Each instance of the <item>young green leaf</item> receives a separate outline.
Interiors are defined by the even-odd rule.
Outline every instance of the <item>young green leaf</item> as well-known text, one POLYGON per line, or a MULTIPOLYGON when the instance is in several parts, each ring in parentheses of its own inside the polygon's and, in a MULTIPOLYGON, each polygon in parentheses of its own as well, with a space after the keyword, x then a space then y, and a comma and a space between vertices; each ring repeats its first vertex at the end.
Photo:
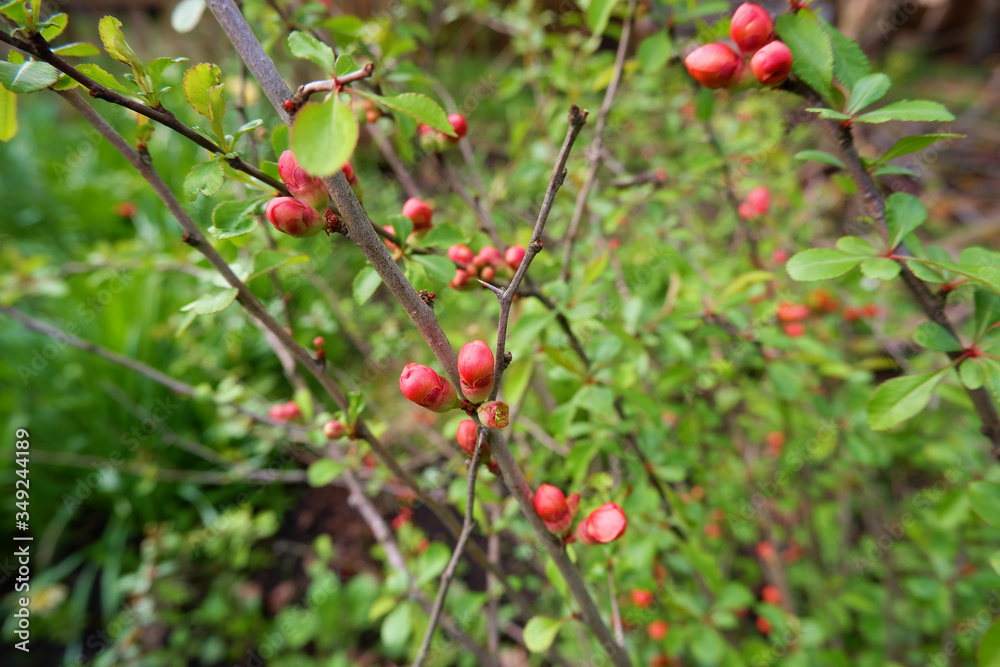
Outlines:
POLYGON ((883 257, 867 258, 861 264, 861 270, 866 277, 878 280, 886 281, 891 280, 897 277, 901 271, 901 267, 899 263, 893 260, 883 257))
POLYGON ((353 297, 356 303, 363 306, 369 300, 376 290, 382 283, 381 279, 375 269, 370 266, 366 266, 358 272, 353 281, 352 290, 353 297))
POLYGON ((863 238, 855 236, 845 236, 837 240, 836 245, 837 249, 847 254, 862 257, 875 257, 877 252, 872 244, 863 238))
POLYGON ((136 91, 126 87, 117 80, 114 76, 95 64, 87 63, 78 66, 77 69, 100 85, 132 99, 136 99, 136 91))
POLYGON ((961 350, 963 345, 946 329, 941 325, 934 322, 924 322, 918 327, 914 337, 915 342, 926 349, 943 352, 949 352, 961 350))
POLYGON ((637 50, 636 56, 644 72, 649 73, 658 72, 666 65, 673 53, 673 44, 666 29, 661 29, 641 41, 637 50))
POLYGON ((410 218, 398 214, 396 215, 388 216, 386 220, 387 224, 391 225, 400 243, 405 247, 407 240, 413 229, 413 224, 410 218))
POLYGON ((23 0, 15 0, 7 3, 0 6, 0 15, 5 16, 15 22, 19 27, 29 29, 32 33, 35 23, 26 10, 27 3, 23 0))
POLYGON ((120 62, 128 65, 132 68, 136 83, 143 92, 148 94, 153 92, 144 64, 127 42, 121 29, 122 23, 113 16, 104 16, 99 23, 99 33, 106 51, 111 57, 120 62))
POLYGON ((390 97, 380 96, 360 90, 355 91, 361 96, 394 111, 410 116, 420 123, 442 132, 448 136, 457 138, 454 129, 448 120, 445 111, 433 100, 425 95, 414 93, 405 93, 401 95, 390 97))
POLYGON ((61 57, 84 57, 97 55, 101 52, 95 45, 85 42, 72 42, 52 49, 53 52, 61 57))
POLYGON ((844 165, 840 159, 829 153, 817 150, 805 150, 797 153, 794 157, 795 159, 816 161, 843 169, 844 165))
POLYGON ((968 489, 970 503, 974 511, 987 523, 995 527, 1000 527, 1000 484, 986 480, 982 480, 970 483, 968 489))
POLYGON ((288 35, 287 42, 289 50, 295 57, 312 61, 326 73, 331 74, 335 72, 335 57, 332 48, 310 34, 299 31, 293 31, 288 35))
POLYGON ((550 648, 565 620, 541 616, 534 616, 525 624, 523 635, 525 646, 530 652, 541 653, 545 652, 550 648))
POLYGON ((868 402, 868 423, 873 430, 879 431, 889 429, 903 421, 912 417, 921 411, 929 401, 935 388, 940 382, 950 367, 947 367, 932 373, 899 377, 884 382, 876 388, 868 402))
POLYGON ((0 61, 0 83, 7 89, 16 94, 24 94, 38 91, 47 88, 56 82, 60 76, 60 72, 47 63, 36 61, 30 61, 22 63, 13 63, 6 61, 0 61))
POLYGON ((831 94, 834 60, 830 38, 827 32, 817 24, 815 17, 811 12, 804 10, 794 14, 782 14, 776 20, 776 32, 791 51, 793 56, 793 73, 814 89, 825 99, 829 99, 831 94))
POLYGON ((876 168, 871 172, 873 176, 904 175, 909 176, 916 179, 920 179, 920 174, 910 169, 896 165, 883 165, 876 168))
POLYGON ((0 142, 8 142, 16 135, 18 130, 17 115, 17 99, 16 94, 4 87, 0 87, 0 142))
POLYGON ((835 249, 810 249, 794 255, 786 264, 786 270, 792 279, 798 281, 812 281, 833 278, 844 274, 853 269, 863 261, 864 257, 850 255, 835 249))
POLYGON ((976 390, 980 388, 985 384, 987 371, 984 363, 981 359, 969 358, 963 361, 959 367, 959 375, 963 385, 968 389, 972 390, 976 390))
POLYGON ((184 75, 183 86, 185 97, 190 105, 197 113, 210 120, 212 119, 213 105, 210 100, 211 90, 221 87, 221 72, 217 65, 209 63, 201 63, 188 69, 184 75))
POLYGON ((428 276, 435 281, 440 283, 447 284, 454 278, 456 268, 454 263, 446 257, 438 255, 412 255, 411 259, 424 267, 428 276))
POLYGON ((222 165, 213 159, 193 166, 184 181, 184 191, 186 198, 190 201, 194 201, 199 193, 211 196, 215 195, 222 186, 224 178, 224 171, 222 165))
POLYGON ((848 114, 823 107, 814 108, 814 106, 806 109, 807 111, 818 114, 819 117, 823 119, 842 121, 852 120, 852 116, 848 114))
POLYGON ((312 102, 307 104, 297 113, 291 132, 290 145, 300 165, 309 173, 319 177, 332 175, 339 171, 350 158, 354 151, 359 137, 359 125, 352 111, 346 106, 338 101, 334 95, 324 102, 312 102))
POLYGON ((218 293, 206 296, 187 304, 181 308, 181 312, 186 312, 191 311, 198 315, 217 313, 225 309, 234 302, 238 292, 237 288, 228 288, 218 293))
POLYGON ((212 226, 208 229, 214 238, 221 240, 233 238, 251 233, 256 227, 257 222, 254 216, 260 200, 245 201, 241 200, 220 203, 213 211, 212 218, 212 226))
POLYGON ((989 629, 984 633, 978 647, 977 654, 977 667, 1000 667, 1000 619, 993 622, 989 629))
POLYGON ((39 26, 41 35, 46 41, 50 42, 60 35, 64 30, 68 22, 68 16, 64 13, 58 13, 49 17, 44 23, 39 26))
POLYGON ((586 10, 586 18, 587 24, 592 33, 593 37, 598 37, 604 33, 617 0, 590 0, 586 10))
POLYGON ((949 122, 956 119, 941 103, 924 100, 906 100, 890 104, 880 109, 856 117, 854 121, 874 124, 895 121, 949 122))
POLYGON ((891 80, 887 75, 880 73, 864 76, 853 87, 851 93, 851 101, 846 113, 853 115, 862 109, 872 104, 886 95, 891 86, 891 80))
POLYGON ((1000 297, 996 293, 980 289, 976 291, 974 296, 975 312, 975 327, 974 340, 979 341, 989 328, 1000 321, 1000 297))
POLYGON ((357 69, 355 62, 351 56, 347 54, 343 54, 336 58, 334 76, 341 77, 357 69))
POLYGON ((417 245, 421 247, 441 247, 446 248, 458 244, 463 244, 468 241, 468 237, 460 230, 452 225, 445 223, 435 225, 418 239, 417 245))
POLYGON ((918 198, 907 193, 898 192, 891 195, 886 199, 886 220, 890 236, 889 249, 893 250, 902 242, 903 238, 912 232, 924 223, 927 217, 927 210, 918 198))
POLYGON ((858 44, 853 40, 847 37, 820 16, 818 23, 830 38, 834 59, 834 73, 837 79, 849 89, 853 88, 858 81, 870 73, 870 67, 867 56, 858 44))
POLYGON ((326 458, 321 458, 310 464, 307 470, 307 481, 310 486, 317 487, 327 486, 343 472, 345 467, 343 463, 326 458))
POLYGON ((901 139, 882 156, 878 159, 877 163, 885 163, 898 157, 919 151, 941 140, 963 138, 967 135, 949 133, 939 133, 935 134, 930 134, 909 136, 901 139))

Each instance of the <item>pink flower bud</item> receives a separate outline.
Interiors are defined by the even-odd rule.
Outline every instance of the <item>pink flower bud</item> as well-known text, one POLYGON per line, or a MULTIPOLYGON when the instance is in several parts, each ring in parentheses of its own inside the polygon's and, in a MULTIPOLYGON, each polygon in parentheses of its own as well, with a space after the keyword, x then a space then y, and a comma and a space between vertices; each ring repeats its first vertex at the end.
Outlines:
POLYGON ((590 535, 589 526, 589 517, 585 517, 578 525, 575 532, 576 539, 583 544, 588 545, 594 545, 599 542, 590 535))
POLYGON ((325 226, 323 217, 311 206, 293 197, 279 197, 271 199, 267 204, 265 211, 267 218, 276 229, 297 238, 311 237, 320 232, 325 226))
POLYGON ((328 439, 333 440, 343 437, 345 430, 344 424, 337 420, 330 420, 324 424, 323 429, 324 434, 328 439))
POLYGON ((400 377, 399 386, 402 393, 411 401, 432 411, 442 413, 458 407, 459 403, 454 387, 446 380, 438 375, 434 370, 426 366, 414 363, 406 365, 400 377))
POLYGON ((432 225, 432 210, 428 204, 416 198, 410 198, 404 204, 402 214, 410 219, 413 223, 413 227, 415 231, 424 231, 430 229, 432 225))
MULTIPOLYGON (((390 251, 393 251, 398 249, 397 245, 388 239, 384 239, 385 244, 390 251)), ((395 234, 395 228, 391 225, 383 225, 383 230, 390 233, 395 234)))
POLYGON ((738 211, 741 217, 745 219, 750 220, 761 216, 767 213, 770 207, 770 196, 768 188, 764 186, 760 186, 750 190, 747 195, 745 201, 738 207, 738 211))
POLYGON ((473 261, 474 266, 479 267, 483 267, 488 265, 497 266, 504 264, 504 258, 501 254, 498 249, 492 246, 484 246, 475 257, 473 261))
POLYGON ((462 289, 468 285, 470 278, 469 273, 461 269, 456 269, 455 275, 451 282, 449 282, 449 286, 455 289, 462 289))
POLYGON ((287 421, 300 419, 302 417, 301 412, 297 404, 293 401, 273 405, 269 410, 269 416, 272 420, 279 421, 287 421))
POLYGON ((475 255, 468 246, 461 244, 451 245, 447 252, 448 258, 452 261, 462 265, 469 265, 473 260, 475 255))
POLYGON ((483 280, 488 282, 492 280, 495 276, 495 269, 491 266, 487 266, 482 268, 480 272, 480 276, 483 280))
POLYGON ((573 493, 568 497, 567 502, 571 515, 575 515, 577 513, 581 499, 580 493, 573 493))
POLYGON ((738 82, 744 71, 744 63, 741 57, 729 47, 720 43, 710 43, 699 48, 690 53, 685 60, 685 64, 691 76, 704 86, 715 89, 728 87, 738 82))
POLYGON ((556 487, 546 484, 542 484, 534 496, 534 508, 550 532, 559 535, 565 534, 572 525, 572 515, 566 499, 562 491, 556 487))
POLYGON ((345 177, 349 184, 353 185, 357 178, 355 173, 353 167, 349 161, 344 164, 342 171, 345 177))
POLYGON ((327 208, 329 195, 321 179, 310 175, 299 165, 291 150, 285 150, 279 158, 278 165, 279 174, 292 196, 321 212, 327 208))
POLYGON ((736 9, 732 19, 730 30, 730 36, 744 54, 750 55, 775 39, 774 24, 768 12, 760 6, 750 3, 745 3, 736 9))
POLYGON ((325 347, 325 340, 323 336, 318 336, 313 339, 313 346, 317 349, 321 349, 325 347))
POLYGON ((478 408, 478 416, 483 423, 490 428, 499 429, 505 428, 508 424, 509 416, 509 409, 507 405, 500 401, 491 401, 484 404, 478 408))
POLYGON ((484 341, 473 341, 463 346, 458 355, 458 368, 461 384, 462 392, 468 400, 474 403, 478 403, 487 399, 493 387, 494 367, 495 363, 493 354, 489 346, 484 341))
POLYGON ((506 263, 513 271, 517 271, 523 261, 526 251, 524 247, 519 245, 508 247, 504 255, 504 259, 506 263))
POLYGON ((592 512, 582 524, 584 533, 594 542, 589 542, 581 537, 581 527, 577 531, 577 536, 581 541, 588 544, 595 543, 609 543, 616 540, 624 534, 627 526, 627 521, 623 511, 616 503, 606 503, 592 512))
POLYGON ((448 120, 458 137, 461 138, 467 134, 468 127, 467 122, 463 115, 458 113, 453 113, 448 115, 448 120))
POLYGON ((784 302, 778 305, 776 309, 777 318, 783 322, 791 322, 804 319, 809 316, 809 307, 803 304, 795 304, 784 302))
POLYGON ((765 86, 777 86, 786 80, 792 70, 793 58, 791 51, 783 42, 773 41, 760 49, 751 60, 751 68, 757 80, 765 86))
POLYGON ((476 424, 472 419, 461 420, 457 430, 456 439, 460 447, 470 458, 473 456, 478 435, 476 424))

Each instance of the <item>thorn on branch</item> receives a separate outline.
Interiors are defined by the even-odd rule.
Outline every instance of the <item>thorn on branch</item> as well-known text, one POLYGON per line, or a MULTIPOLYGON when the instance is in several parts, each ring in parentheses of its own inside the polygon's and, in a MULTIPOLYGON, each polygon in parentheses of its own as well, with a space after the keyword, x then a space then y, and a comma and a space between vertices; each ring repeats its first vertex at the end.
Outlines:
POLYGON ((495 286, 480 279, 476 279, 479 283, 494 293, 499 300, 504 294, 504 290, 501 289, 495 286))

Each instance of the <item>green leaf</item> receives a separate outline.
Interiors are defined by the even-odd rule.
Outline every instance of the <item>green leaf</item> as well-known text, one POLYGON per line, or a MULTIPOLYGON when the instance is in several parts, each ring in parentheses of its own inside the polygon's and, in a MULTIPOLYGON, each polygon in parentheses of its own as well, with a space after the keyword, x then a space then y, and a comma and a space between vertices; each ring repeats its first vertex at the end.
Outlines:
POLYGON ((846 113, 853 115, 885 96, 891 87, 891 80, 887 75, 880 73, 866 76, 856 82, 851 91, 851 101, 846 113))
POLYGON ((381 641, 388 647, 399 650, 406 645, 412 632, 412 621, 411 606, 406 603, 401 603, 387 615, 381 626, 380 633, 381 641))
POLYGON ((870 66, 866 55, 857 43, 844 35, 832 25, 822 18, 818 18, 818 23, 830 38, 834 59, 834 72, 837 79, 849 89, 853 88, 858 81, 869 74, 870 66))
POLYGON ((929 401, 937 384, 940 384, 948 367, 932 373, 900 377, 889 380, 878 386, 870 398, 868 404, 868 421, 871 428, 877 431, 886 430, 919 413, 929 401))
POLYGON ((244 201, 236 201, 222 202, 213 210, 212 219, 212 226, 208 229, 214 238, 221 240, 233 238, 250 233, 255 229, 257 224, 254 214, 260 200, 250 202, 244 201))
POLYGON ((869 278, 885 281, 891 280, 898 276, 901 270, 900 264, 893 260, 883 257, 867 258, 861 263, 861 269, 864 275, 869 278))
POLYGON ((715 665, 719 663, 725 653, 726 643, 722 636, 713 628, 706 625, 698 625, 693 631, 691 647, 692 654, 699 663, 715 665))
POLYGON ((906 100, 890 104, 878 110, 855 117, 855 122, 861 122, 874 124, 895 121, 937 122, 947 122, 954 121, 955 117, 940 103, 926 100, 906 100))
POLYGON ((0 61, 0 83, 7 89, 16 94, 25 94, 44 89, 55 83, 60 76, 60 72, 47 63, 36 61, 30 61, 22 63, 13 63, 6 61, 0 61))
POLYGON ((820 118, 825 119, 841 121, 851 120, 852 116, 848 114, 840 112, 824 107, 815 108, 811 107, 806 109, 806 111, 816 113, 820 118))
POLYGON ((249 282, 258 277, 276 269, 289 264, 308 263, 310 259, 309 255, 303 254, 292 255, 286 252, 279 250, 263 250, 258 252, 254 255, 253 266, 253 272, 244 282, 249 282))
POLYGON ((143 62, 125 40, 124 35, 121 29, 122 22, 111 16, 104 16, 99 23, 99 33, 106 52, 114 59, 131 67, 137 84, 144 93, 153 93, 143 62))
POLYGON ((827 279, 836 277, 848 272, 860 264, 864 258, 850 255, 834 249, 810 249, 797 254, 788 261, 786 269, 792 279, 798 281, 810 281, 827 279))
POLYGON ((425 95, 414 93, 405 93, 401 95, 390 97, 379 96, 359 89, 354 92, 391 110, 410 116, 420 123, 442 132, 448 136, 457 138, 454 129, 448 120, 445 111, 433 100, 425 95))
POLYGON ((673 54, 673 45, 667 30, 659 30, 641 41, 636 55, 643 71, 648 74, 657 72, 665 66, 673 54))
POLYGON ((352 288, 353 292, 353 297, 356 303, 363 305, 369 300, 376 290, 382 283, 381 279, 373 267, 367 266, 360 270, 354 279, 352 288))
POLYGON ((716 96, 713 90, 705 87, 700 87, 696 97, 696 115, 697 119, 704 122, 711 118, 714 110, 716 96))
POLYGON ((588 26, 595 37, 603 34, 607 26, 612 12, 617 0, 591 0, 586 11, 586 20, 588 26))
POLYGON ((173 58, 165 57, 153 59, 148 65, 148 71, 150 79, 154 88, 158 90, 161 86, 161 82, 164 72, 170 67, 175 64, 186 62, 189 59, 182 57, 173 58))
POLYGON ((418 558, 414 568, 418 586, 421 586, 437 578, 446 568, 451 556, 451 551, 442 542, 432 542, 429 546, 418 558))
POLYGON ((348 107, 336 100, 334 95, 324 102, 312 102, 307 104, 297 113, 291 130, 290 145, 299 163, 305 171, 318 177, 333 175, 342 168, 354 152, 359 136, 359 125, 354 115, 348 107))
POLYGON ((326 486, 339 476, 345 468, 344 464, 330 459, 320 459, 310 464, 307 470, 307 480, 309 485, 315 487, 321 487, 326 486))
POLYGON ((413 223, 409 218, 400 214, 387 216, 386 222, 393 228, 394 232, 401 244, 405 247, 407 240, 413 229, 413 223))
POLYGON ((963 361, 959 367, 959 375, 963 385, 970 390, 975 390, 980 388, 986 383, 986 368, 985 363, 980 359, 972 358, 968 358, 963 361))
POLYGON ((886 200, 886 219, 890 238, 889 249, 893 250, 902 242, 903 238, 912 232, 924 223, 927 217, 927 210, 918 198, 907 193, 900 192, 890 195, 886 200))
POLYGON ((977 290, 974 296, 975 312, 975 329, 974 340, 978 341, 992 325, 1000 321, 1000 296, 992 292, 984 290, 977 290))
POLYGON ((187 33, 194 29, 200 21, 206 6, 206 0, 180 0, 174 8, 171 14, 171 26, 177 33, 187 33))
POLYGON ((896 158, 919 151, 941 140, 963 138, 967 135, 949 133, 938 133, 934 134, 929 134, 909 136, 901 139, 882 156, 878 159, 877 163, 884 163, 896 158))
POLYGON ((312 35, 299 31, 294 31, 287 37, 287 43, 289 50, 295 57, 312 61, 326 73, 331 74, 335 72, 335 58, 333 49, 312 35))
POLYGON ((62 57, 85 57, 99 54, 100 50, 95 45, 85 42, 72 42, 52 49, 54 53, 62 57))
POLYGON ((181 312, 186 312, 191 311, 199 315, 215 313, 219 312, 225 309, 233 303, 238 293, 237 288, 228 288, 218 293, 203 297, 187 304, 181 308, 181 312))
POLYGON ((920 174, 910 169, 896 165, 883 165, 876 168, 872 171, 872 176, 904 175, 912 177, 916 179, 920 179, 920 174))
POLYGON ((970 484, 968 488, 970 503, 974 511, 987 523, 995 527, 1000 527, 1000 484, 986 480, 981 480, 970 484))
POLYGON ((49 17, 43 24, 39 26, 42 37, 47 41, 50 42, 60 35, 64 30, 68 22, 68 16, 64 13, 58 13, 49 17))
POLYGON ((525 646, 529 651, 539 653, 546 652, 551 646, 565 621, 564 619, 558 619, 542 616, 533 616, 524 627, 523 636, 525 646))
POLYGON ((461 230, 452 225, 446 223, 442 223, 434 226, 419 239, 418 245, 422 247, 438 247, 447 248, 453 245, 466 243, 469 239, 461 230))
POLYGON ((863 257, 873 257, 878 253, 873 245, 865 239, 855 236, 845 236, 837 240, 836 245, 837 249, 847 254, 863 257))
POLYGON ((776 30, 781 39, 791 51, 793 56, 793 73, 813 88, 826 100, 831 96, 834 60, 830 37, 824 29, 819 26, 811 12, 801 11, 796 14, 783 14, 778 17, 776 23, 776 30))
POLYGON ((454 278, 456 269, 455 265, 451 260, 446 257, 435 255, 412 255, 411 259, 424 267, 429 277, 434 280, 446 285, 454 278))
POLYGON ((26 4, 25 0, 15 0, 7 3, 0 6, 0 14, 6 16, 23 28, 27 28, 33 25, 33 21, 26 11, 26 4))
POLYGON ((798 152, 794 159, 815 161, 840 168, 844 168, 843 162, 835 156, 827 152, 816 150, 807 150, 798 152))
POLYGON ((16 113, 17 109, 17 101, 16 94, 4 87, 0 87, 0 142, 5 142, 9 141, 17 134, 18 128, 17 117, 16 113))
POLYGON ((926 349, 943 352, 948 352, 961 350, 962 346, 958 340, 946 329, 941 325, 934 322, 924 322, 918 327, 914 337, 915 342, 926 349))
POLYGON ((133 99, 136 99, 136 91, 127 87, 122 84, 111 74, 107 72, 97 65, 89 63, 78 65, 77 69, 100 85, 133 99))
POLYGON ((224 179, 224 170, 221 164, 213 159, 193 166, 184 181, 184 191, 186 198, 190 201, 194 201, 200 192, 209 197, 215 195, 222 186, 224 179))
POLYGON ((341 77, 357 69, 355 62, 351 56, 347 54, 343 54, 336 58, 334 76, 341 77))
POLYGON ((210 63, 201 63, 188 69, 184 76, 183 85, 185 97, 192 108, 198 113, 209 120, 213 119, 213 111, 215 106, 211 98, 217 94, 212 91, 219 91, 217 95, 221 96, 221 72, 218 66, 210 63))
POLYGON ((1000 667, 1000 620, 994 622, 991 626, 985 633, 980 641, 977 653, 977 667, 1000 667))

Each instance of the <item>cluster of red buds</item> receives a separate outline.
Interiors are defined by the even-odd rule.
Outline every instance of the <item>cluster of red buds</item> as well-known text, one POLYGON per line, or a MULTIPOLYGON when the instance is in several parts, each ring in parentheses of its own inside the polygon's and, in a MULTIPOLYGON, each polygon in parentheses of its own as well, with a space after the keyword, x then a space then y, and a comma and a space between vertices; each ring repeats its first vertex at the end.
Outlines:
POLYGON ((418 141, 423 149, 428 152, 437 153, 443 152, 457 145, 458 141, 466 135, 468 130, 468 125, 464 116, 459 113, 448 114, 448 119, 457 137, 452 137, 421 123, 418 127, 418 141))
POLYGON ((745 58, 750 57, 750 69, 758 82, 766 86, 776 86, 785 81, 792 69, 793 55, 785 44, 775 39, 774 23, 767 11, 758 5, 744 2, 734 13, 730 28, 730 37, 743 55, 739 55, 728 45, 717 42, 702 46, 690 53, 684 61, 691 76, 704 86, 715 89, 726 88, 742 83, 746 76, 747 68, 745 58))
POLYGON ((783 322, 782 327, 785 334, 791 337, 799 337, 803 335, 806 330, 802 320, 806 319, 810 313, 809 307, 803 304, 794 304, 786 302, 781 302, 776 309, 776 315, 779 321, 783 322))
MULTIPOLYGON (((327 205, 329 198, 327 190, 321 179, 310 175, 300 166, 290 149, 281 154, 278 163, 279 175, 292 196, 285 196, 273 198, 267 203, 265 211, 266 217, 277 230, 297 238, 311 237, 326 229, 328 221, 333 216, 327 205)), ((342 169, 354 188, 358 180, 351 165, 347 162, 342 169)), ((356 193, 361 188, 355 188, 356 193)))
POLYGON ((490 428, 501 429, 507 427, 509 420, 509 410, 507 405, 500 401, 486 401, 493 389, 495 360, 493 353, 486 342, 477 340, 464 345, 458 356, 458 368, 462 391, 468 401, 464 406, 459 399, 456 390, 447 379, 442 377, 429 367, 414 363, 407 364, 400 377, 399 385, 402 393, 411 401, 432 411, 442 413, 461 407, 471 412, 474 408, 484 425, 490 428))
POLYGON ((269 417, 275 421, 290 421, 302 419, 302 413, 295 401, 287 401, 289 402, 275 404, 269 408, 269 417))
POLYGON ((877 316, 879 312, 879 308, 874 304, 867 304, 867 305, 855 307, 849 306, 844 308, 843 314, 844 319, 849 322, 854 322, 864 318, 873 318, 877 316))
POLYGON ((498 270, 516 272, 524 258, 527 249, 520 245, 510 246, 502 255, 496 247, 490 245, 484 246, 478 253, 474 253, 469 247, 463 244, 455 244, 448 249, 447 255, 457 266, 455 276, 448 285, 459 290, 470 285, 471 280, 476 277, 488 282, 494 279, 498 270))
POLYGON ((627 520, 621 507, 614 503, 606 503, 594 510, 578 524, 575 533, 571 531, 573 520, 579 508, 581 495, 574 493, 567 498, 560 489, 548 484, 542 484, 534 496, 534 506, 537 513, 549 531, 569 542, 576 540, 588 545, 611 543, 623 535, 627 526, 627 520))
POLYGON ((752 220, 763 216, 770 210, 770 194, 768 188, 764 186, 760 186, 752 189, 748 192, 743 202, 738 207, 738 213, 744 220, 752 220))

